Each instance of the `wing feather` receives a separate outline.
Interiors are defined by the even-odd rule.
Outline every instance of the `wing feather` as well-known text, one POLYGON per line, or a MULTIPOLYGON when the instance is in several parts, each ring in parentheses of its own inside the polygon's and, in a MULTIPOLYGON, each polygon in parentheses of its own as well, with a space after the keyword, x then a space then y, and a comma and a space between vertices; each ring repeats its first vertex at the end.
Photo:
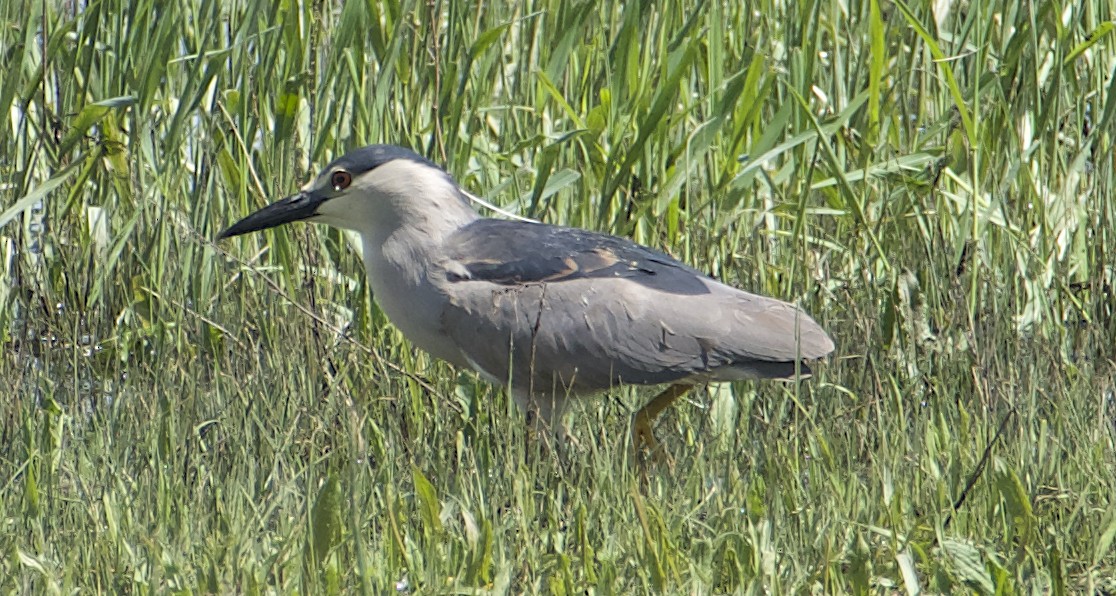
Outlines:
POLYGON ((657 384, 697 378, 730 379, 792 376, 796 371, 809 372, 799 361, 823 357, 834 345, 817 323, 794 305, 731 288, 666 255, 616 237, 569 228, 498 220, 477 220, 447 240, 447 291, 452 305, 443 313, 443 327, 475 366, 491 377, 512 381, 512 386, 535 393, 556 391, 593 392, 622 383, 657 384))

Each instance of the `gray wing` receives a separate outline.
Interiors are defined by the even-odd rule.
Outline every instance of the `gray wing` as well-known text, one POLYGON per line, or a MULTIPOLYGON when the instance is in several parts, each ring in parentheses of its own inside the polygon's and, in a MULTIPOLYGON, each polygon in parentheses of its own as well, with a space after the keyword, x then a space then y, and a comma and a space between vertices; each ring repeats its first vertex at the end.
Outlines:
POLYGON ((447 241, 447 255, 467 271, 462 278, 508 286, 542 282, 556 282, 587 279, 626 279, 648 288, 661 290, 676 294, 702 294, 708 291, 701 280, 708 279, 704 274, 662 253, 621 238, 580 229, 506 220, 480 219, 459 230, 447 241))
MULTIPOLYGON (((620 238, 571 228, 498 220, 477 220, 446 240, 446 290, 452 305, 443 313, 443 326, 470 364, 493 379, 530 392, 593 392, 622 383, 657 384, 694 378, 733 379, 794 376, 797 361, 819 358, 833 350, 833 343, 815 321, 791 304, 733 289, 666 255, 620 238)), ((809 370, 799 363, 801 373, 809 370)))

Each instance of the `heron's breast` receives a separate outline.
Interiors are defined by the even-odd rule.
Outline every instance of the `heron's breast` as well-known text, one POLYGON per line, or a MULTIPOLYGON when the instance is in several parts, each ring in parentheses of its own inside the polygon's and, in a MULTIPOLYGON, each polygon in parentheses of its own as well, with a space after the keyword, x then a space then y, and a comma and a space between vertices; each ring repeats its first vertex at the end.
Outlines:
POLYGON ((401 331, 408 341, 435 357, 460 366, 468 365, 454 342, 445 334, 441 324, 442 314, 449 302, 444 293, 430 282, 425 268, 413 263, 409 266, 399 264, 393 259, 386 259, 376 253, 374 247, 365 246, 366 271, 375 302, 395 327, 401 331))

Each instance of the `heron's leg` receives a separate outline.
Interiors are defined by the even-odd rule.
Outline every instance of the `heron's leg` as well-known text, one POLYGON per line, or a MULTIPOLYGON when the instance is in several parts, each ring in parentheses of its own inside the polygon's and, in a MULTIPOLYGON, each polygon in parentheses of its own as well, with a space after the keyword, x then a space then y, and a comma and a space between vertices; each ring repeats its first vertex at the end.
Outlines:
POLYGON ((538 437, 549 443, 549 439, 553 439, 555 444, 561 449, 567 446, 577 447, 577 443, 564 424, 562 420, 566 405, 564 399, 545 394, 539 395, 533 395, 525 391, 513 390, 512 395, 515 402, 525 414, 526 420, 532 432, 538 437))
POLYGON ((632 446, 635 454, 639 453, 641 448, 646 445, 654 457, 659 457, 661 453, 659 444, 653 434, 652 426, 656 418, 677 399, 688 392, 692 386, 688 384, 674 384, 667 388, 636 412, 632 420, 632 446))

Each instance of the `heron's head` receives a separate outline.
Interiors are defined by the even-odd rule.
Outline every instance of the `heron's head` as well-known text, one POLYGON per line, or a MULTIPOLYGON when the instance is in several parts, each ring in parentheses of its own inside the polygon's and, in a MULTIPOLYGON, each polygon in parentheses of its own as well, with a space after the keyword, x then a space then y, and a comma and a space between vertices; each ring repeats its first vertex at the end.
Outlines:
POLYGON ((450 231, 478 217, 454 180, 445 170, 410 150, 392 145, 371 145, 350 152, 328 164, 319 175, 295 194, 271 204, 247 216, 220 233, 220 239, 274 227, 291 222, 304 220, 356 231, 366 235, 389 233, 404 226, 414 226, 417 231, 436 235, 450 231))

